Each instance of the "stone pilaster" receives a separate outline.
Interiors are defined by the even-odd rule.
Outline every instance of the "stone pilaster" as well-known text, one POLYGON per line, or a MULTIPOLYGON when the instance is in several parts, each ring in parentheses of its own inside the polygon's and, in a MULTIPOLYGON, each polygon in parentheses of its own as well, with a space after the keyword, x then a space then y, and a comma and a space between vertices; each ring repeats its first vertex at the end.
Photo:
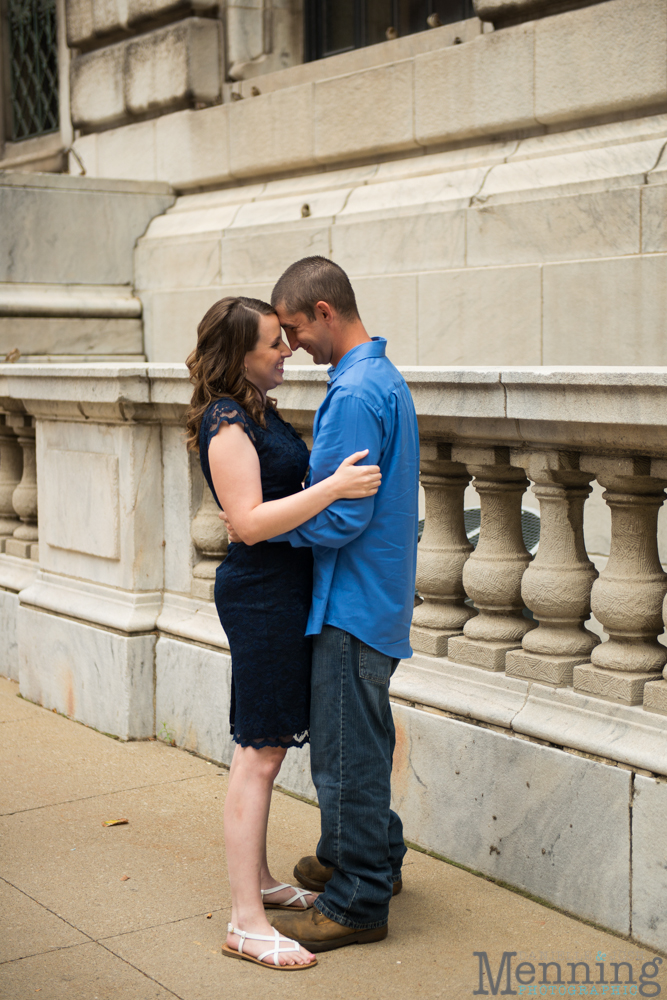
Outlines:
POLYGON ((13 536, 14 532, 20 523, 13 506, 12 498, 14 491, 22 479, 22 450, 12 428, 7 421, 7 415, 0 413, 0 552, 4 551, 6 540, 13 536))
POLYGON ((5 550, 7 554, 38 561, 38 537, 37 516, 38 512, 35 437, 34 419, 24 414, 12 413, 7 416, 7 422, 15 432, 22 451, 22 475, 12 494, 12 505, 21 522, 15 529, 12 537, 5 541, 5 550))
POLYGON ((508 652, 506 658, 507 675, 533 679, 556 685, 571 685, 574 666, 589 662, 592 651, 600 639, 583 625, 590 615, 590 594, 592 585, 598 574, 586 553, 583 529, 584 502, 591 491, 590 482, 594 474, 579 471, 579 455, 554 451, 543 453, 516 451, 511 456, 512 464, 524 468, 534 484, 532 488, 540 503, 541 526, 539 547, 535 557, 526 570, 521 583, 522 599, 540 624, 524 636, 521 649, 508 652))
POLYGON ((462 580, 463 567, 473 549, 466 536, 463 503, 465 490, 471 478, 463 464, 451 461, 451 445, 427 441, 421 443, 421 483, 425 492, 425 520, 424 531, 418 550, 417 573, 417 587, 424 601, 414 612, 411 633, 411 644, 415 650, 438 656, 446 656, 449 637, 461 634, 464 625, 476 612, 464 603, 465 595, 462 580))
POLYGON ((219 517, 219 511, 208 485, 204 484, 201 504, 191 524, 191 534, 193 541, 204 557, 193 567, 191 596, 213 601, 214 597, 215 576, 217 568, 226 555, 228 543, 226 528, 219 517))
POLYGON ((452 447, 452 460, 464 462, 475 479, 473 484, 480 497, 481 523, 478 545, 463 568, 463 585, 468 596, 472 598, 479 614, 465 623, 462 637, 449 639, 448 654, 450 659, 495 671, 505 670, 505 655, 509 650, 519 648, 525 635, 536 624, 523 615, 524 604, 521 595, 521 580, 531 558, 524 545, 521 528, 521 498, 529 483, 522 470, 510 466, 509 448, 452 447))
POLYGON ((656 640, 663 630, 662 607, 667 588, 667 577, 660 565, 657 544, 657 516, 665 498, 664 488, 667 481, 651 477, 649 458, 581 456, 581 469, 593 472, 606 491, 603 495, 611 511, 611 548, 607 565, 593 585, 591 597, 591 609, 610 637, 592 651, 591 664, 574 668, 574 686, 576 690, 627 704, 641 704, 646 683, 659 676, 667 660, 667 649, 656 640))

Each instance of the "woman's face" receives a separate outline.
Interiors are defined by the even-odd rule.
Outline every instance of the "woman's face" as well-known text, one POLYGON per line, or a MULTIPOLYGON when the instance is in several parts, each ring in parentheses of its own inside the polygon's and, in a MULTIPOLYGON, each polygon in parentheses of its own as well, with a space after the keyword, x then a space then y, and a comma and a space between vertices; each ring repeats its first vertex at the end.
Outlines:
POLYGON ((280 325, 276 314, 260 315, 258 340, 254 349, 245 355, 244 362, 246 369, 246 377, 251 382, 261 391, 264 397, 269 391, 283 382, 283 367, 284 359, 291 356, 292 352, 283 339, 280 325))

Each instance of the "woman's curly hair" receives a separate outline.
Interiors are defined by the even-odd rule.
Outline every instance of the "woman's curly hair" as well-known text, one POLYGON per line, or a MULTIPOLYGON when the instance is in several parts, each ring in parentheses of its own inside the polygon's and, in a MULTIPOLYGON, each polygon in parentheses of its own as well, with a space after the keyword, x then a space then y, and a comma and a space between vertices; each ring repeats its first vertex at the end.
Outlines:
POLYGON ((277 408, 275 401, 267 397, 265 402, 260 392, 245 376, 244 357, 255 348, 259 335, 259 320, 261 315, 275 315, 275 309, 270 305, 255 298, 227 296, 215 303, 206 313, 199 324, 197 345, 186 360, 194 390, 186 417, 187 445, 189 449, 197 449, 199 441, 199 433, 203 416, 210 403, 223 397, 233 399, 242 406, 251 418, 262 427, 266 426, 264 413, 267 407, 277 408))

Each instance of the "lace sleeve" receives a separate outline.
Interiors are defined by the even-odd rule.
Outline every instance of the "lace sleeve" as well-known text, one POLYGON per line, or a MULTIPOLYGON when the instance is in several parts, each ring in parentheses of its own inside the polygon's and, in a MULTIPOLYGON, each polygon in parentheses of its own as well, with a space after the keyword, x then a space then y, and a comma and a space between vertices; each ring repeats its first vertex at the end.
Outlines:
POLYGON ((240 424, 247 435, 254 444, 256 443, 255 435, 253 429, 254 423, 242 406, 232 399, 222 398, 213 403, 206 411, 202 424, 203 436, 207 450, 212 439, 218 432, 222 423, 235 424, 240 424))

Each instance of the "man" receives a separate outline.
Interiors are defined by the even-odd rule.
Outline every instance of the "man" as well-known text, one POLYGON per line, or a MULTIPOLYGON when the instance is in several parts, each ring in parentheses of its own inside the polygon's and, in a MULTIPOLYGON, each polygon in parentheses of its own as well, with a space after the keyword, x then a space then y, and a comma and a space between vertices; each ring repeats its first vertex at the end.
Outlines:
POLYGON ((271 298, 292 350, 303 348, 317 364, 330 363, 328 392, 315 417, 309 481, 316 483, 330 475, 350 453, 368 448, 367 464, 379 464, 383 482, 376 497, 338 501, 303 525, 279 537, 295 546, 313 546, 315 586, 307 633, 314 637, 310 736, 312 773, 321 809, 321 837, 315 857, 301 859, 293 874, 309 889, 325 888, 310 910, 279 915, 271 922, 282 933, 316 952, 354 943, 377 941, 387 936, 389 900, 401 886, 401 866, 405 850, 400 819, 390 808, 390 779, 395 737, 388 691, 390 678, 401 658, 410 657, 409 632, 413 606, 418 526, 418 428, 413 402, 405 380, 385 355, 386 339, 369 337, 359 316, 354 293, 345 272, 326 257, 308 257, 290 266, 276 284, 271 298))

